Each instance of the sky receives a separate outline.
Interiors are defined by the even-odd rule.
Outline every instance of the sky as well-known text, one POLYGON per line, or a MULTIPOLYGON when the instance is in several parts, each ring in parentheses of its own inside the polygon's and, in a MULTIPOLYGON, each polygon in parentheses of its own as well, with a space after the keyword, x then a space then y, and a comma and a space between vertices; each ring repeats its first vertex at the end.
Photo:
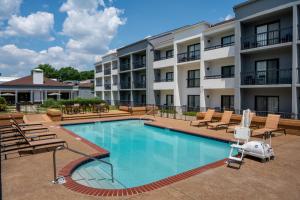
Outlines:
POLYGON ((32 69, 39 64, 48 63, 58 69, 65 66, 72 66, 80 70, 89 70, 93 69, 93 65, 101 56, 109 51, 142 39, 146 37, 186 25, 193 24, 200 21, 206 21, 211 23, 215 23, 234 17, 232 7, 245 0, 0 0, 0 73, 4 76, 21 76, 28 75, 32 69))

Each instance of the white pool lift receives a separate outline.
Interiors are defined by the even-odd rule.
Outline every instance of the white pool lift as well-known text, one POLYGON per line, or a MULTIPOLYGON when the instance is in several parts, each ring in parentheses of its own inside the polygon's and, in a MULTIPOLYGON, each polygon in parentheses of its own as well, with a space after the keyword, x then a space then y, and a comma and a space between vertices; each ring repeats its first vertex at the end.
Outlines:
POLYGON ((234 132, 234 137, 237 141, 237 143, 231 145, 231 148, 229 156, 227 162, 227 166, 230 166, 231 163, 239 163, 239 169, 243 161, 245 149, 244 148, 244 144, 248 143, 251 133, 251 131, 249 127, 251 123, 251 120, 250 115, 251 111, 248 109, 246 110, 244 110, 243 113, 242 120, 240 126, 236 126, 234 132), (238 151, 241 154, 237 154, 238 151))

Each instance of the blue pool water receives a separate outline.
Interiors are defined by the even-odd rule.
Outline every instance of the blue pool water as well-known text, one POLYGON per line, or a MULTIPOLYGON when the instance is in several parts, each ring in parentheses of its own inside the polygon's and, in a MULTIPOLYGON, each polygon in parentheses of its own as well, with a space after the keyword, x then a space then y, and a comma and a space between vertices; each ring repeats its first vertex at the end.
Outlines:
POLYGON ((138 120, 123 120, 125 121, 101 122, 87 124, 69 125, 65 126, 65 128, 110 152, 110 157, 105 159, 113 164, 116 182, 110 182, 109 167, 94 161, 83 165, 76 169, 72 176, 75 181, 88 186, 98 188, 126 188, 144 185, 180 173, 226 158, 229 154, 230 144, 225 142, 186 134, 180 132, 144 125, 142 121, 138 120))

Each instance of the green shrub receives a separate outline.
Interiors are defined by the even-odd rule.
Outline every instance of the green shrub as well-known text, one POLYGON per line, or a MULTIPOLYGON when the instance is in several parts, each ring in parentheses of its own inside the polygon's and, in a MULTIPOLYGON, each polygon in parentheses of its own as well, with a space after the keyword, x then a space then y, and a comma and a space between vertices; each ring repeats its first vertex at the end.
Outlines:
POLYGON ((6 111, 7 107, 7 103, 4 97, 0 97, 0 111, 6 111))
POLYGON ((60 106, 60 102, 54 99, 50 99, 52 98, 48 99, 42 103, 44 104, 40 105, 45 108, 59 108, 60 106))
POLYGON ((190 116, 196 116, 197 114, 198 113, 194 111, 190 111, 188 112, 184 112, 183 115, 190 116))

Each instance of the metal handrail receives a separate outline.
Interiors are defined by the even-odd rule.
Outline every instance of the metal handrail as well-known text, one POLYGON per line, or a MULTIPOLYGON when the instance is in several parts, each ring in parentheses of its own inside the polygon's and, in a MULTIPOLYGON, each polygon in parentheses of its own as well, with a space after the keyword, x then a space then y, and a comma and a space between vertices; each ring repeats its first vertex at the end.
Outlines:
POLYGON ((59 146, 55 148, 53 152, 53 170, 54 178, 53 183, 55 184, 59 183, 58 182, 59 177, 57 177, 56 166, 56 154, 57 150, 69 150, 69 151, 86 157, 95 161, 109 165, 111 170, 111 174, 112 182, 114 182, 114 178, 113 165, 110 163, 106 161, 104 161, 93 156, 88 155, 84 153, 78 151, 70 148, 66 146, 59 146))

